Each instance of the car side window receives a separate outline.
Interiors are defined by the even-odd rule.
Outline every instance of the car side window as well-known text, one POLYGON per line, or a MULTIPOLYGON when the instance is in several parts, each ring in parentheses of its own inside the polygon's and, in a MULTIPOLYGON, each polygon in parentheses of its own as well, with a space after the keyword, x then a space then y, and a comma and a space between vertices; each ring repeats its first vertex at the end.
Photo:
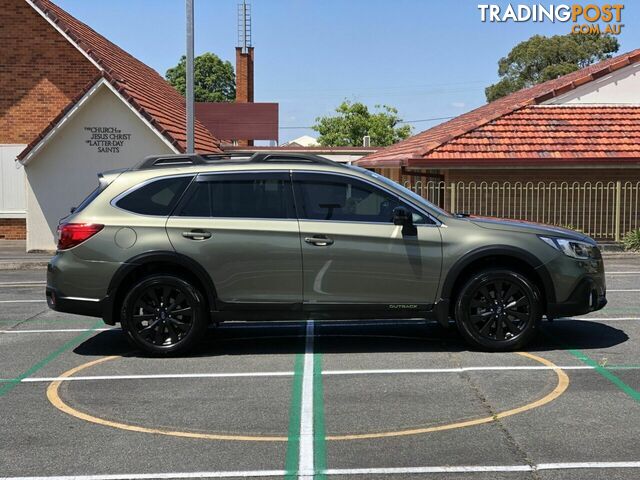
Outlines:
POLYGON ((294 175, 294 188, 298 213, 301 219, 337 221, 380 223, 393 223, 393 210, 400 205, 407 207, 413 214, 414 224, 420 224, 431 223, 427 218, 395 196, 375 186, 357 179, 338 175, 300 173, 294 175))
POLYGON ((192 217, 238 218, 249 218, 282 219, 295 218, 295 212, 289 172, 281 173, 223 174, 202 175, 197 178, 177 210, 176 215, 192 217))
POLYGON ((166 216, 170 214, 182 194, 193 177, 191 176, 172 177, 155 180, 134 190, 123 197, 116 202, 116 206, 120 208, 134 213, 148 215, 166 216))

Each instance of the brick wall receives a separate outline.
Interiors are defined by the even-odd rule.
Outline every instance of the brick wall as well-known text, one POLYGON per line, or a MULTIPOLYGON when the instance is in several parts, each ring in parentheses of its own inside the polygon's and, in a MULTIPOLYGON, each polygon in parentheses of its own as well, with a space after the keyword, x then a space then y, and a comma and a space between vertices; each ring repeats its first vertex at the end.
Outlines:
MULTIPOLYGON (((254 48, 249 46, 247 54, 242 52, 242 48, 236 46, 236 102, 241 103, 250 103, 254 102, 254 48)), ((238 141, 238 146, 252 146, 254 141, 243 139, 233 139, 238 141)))
POLYGON ((0 117, 0 143, 9 144, 30 143, 49 123, 98 73, 97 68, 90 62, 66 39, 62 35, 23 0, 0 0, 0 117))
POLYGON ((0 219, 0 240, 26 240, 26 219, 0 219))

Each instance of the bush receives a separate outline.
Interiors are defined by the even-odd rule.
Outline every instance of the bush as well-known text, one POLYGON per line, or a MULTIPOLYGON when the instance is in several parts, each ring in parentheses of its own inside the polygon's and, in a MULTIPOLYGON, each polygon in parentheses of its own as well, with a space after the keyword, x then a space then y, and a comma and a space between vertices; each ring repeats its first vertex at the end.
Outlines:
POLYGON ((632 251, 640 252, 640 229, 636 229, 628 232, 623 238, 623 242, 625 250, 632 251))

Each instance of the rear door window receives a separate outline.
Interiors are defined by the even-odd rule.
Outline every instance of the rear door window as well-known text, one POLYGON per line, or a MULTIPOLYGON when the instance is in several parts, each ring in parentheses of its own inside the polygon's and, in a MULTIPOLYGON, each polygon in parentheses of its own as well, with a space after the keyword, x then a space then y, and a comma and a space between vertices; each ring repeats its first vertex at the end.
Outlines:
POLYGON ((172 177, 155 180, 134 190, 116 202, 116 206, 122 209, 138 214, 160 216, 168 216, 176 205, 180 197, 193 177, 189 176, 184 176, 180 177, 172 177))
POLYGON ((264 173, 218 174, 202 175, 198 177, 185 197, 184 201, 177 211, 177 215, 193 217, 234 218, 285 219, 296 218, 289 172, 266 172, 264 173))

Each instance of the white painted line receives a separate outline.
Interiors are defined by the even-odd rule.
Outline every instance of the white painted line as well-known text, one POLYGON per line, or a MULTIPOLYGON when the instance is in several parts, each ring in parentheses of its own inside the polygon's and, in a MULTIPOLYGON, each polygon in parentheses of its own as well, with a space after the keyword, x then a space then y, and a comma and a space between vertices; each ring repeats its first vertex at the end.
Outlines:
POLYGON ((301 417, 300 428, 299 458, 298 477, 299 480, 312 480, 314 475, 314 446, 313 425, 314 421, 313 416, 313 388, 314 354, 313 350, 314 344, 314 322, 311 320, 307 322, 302 387, 301 417))
POLYGON ((616 275, 635 274, 640 274, 640 271, 616 271, 608 272, 609 271, 605 272, 605 275, 616 275))
POLYGON ((472 466, 442 466, 420 467, 378 468, 333 469, 329 469, 322 472, 328 475, 369 475, 392 474, 423 474, 446 473, 474 473, 497 472, 531 472, 543 470, 591 469, 637 468, 640 468, 640 462, 634 461, 629 462, 576 462, 554 463, 546 463, 535 465, 500 465, 484 466, 480 465, 472 466))
POLYGON ((84 332, 95 331, 97 332, 101 331, 122 330, 119 328, 72 328, 68 329, 50 329, 28 330, 0 330, 0 334, 24 334, 22 333, 31 334, 49 333, 72 332, 84 332))
POLYGON ((46 303, 46 299, 30 299, 28 300, 4 300, 0 301, 0 304, 21 303, 46 303))
POLYGON ((0 287, 8 287, 15 286, 30 285, 28 286, 37 285, 46 285, 46 281, 21 281, 17 282, 0 282, 0 287))
MULTIPOLYGON (((393 474, 419 474, 464 473, 531 472, 546 470, 601 469, 619 469, 640 468, 640 462, 636 461, 626 462, 577 462, 545 463, 530 465, 485 465, 451 466, 402 467, 388 468, 364 468, 342 469, 328 469, 321 472, 312 472, 316 474, 335 475, 370 475, 393 474)), ((194 472, 142 473, 56 476, 8 477, 0 477, 0 480, 139 480, 190 479, 227 478, 274 477, 284 476, 288 473, 283 470, 255 470, 253 471, 228 471, 194 472)))
POLYGON ((0 480, 130 480, 151 480, 174 479, 191 479, 196 478, 200 479, 217 478, 238 478, 261 477, 278 477, 286 475, 286 470, 263 470, 261 471, 243 471, 211 472, 180 472, 158 473, 120 474, 84 475, 58 476, 8 477, 0 477, 0 480))
POLYGON ((627 462, 575 462, 553 463, 543 463, 536 466, 536 470, 550 470, 573 469, 593 469, 616 468, 640 468, 640 461, 631 461, 627 462))
POLYGON ((182 374, 143 374, 121 375, 107 375, 85 376, 61 377, 30 377, 22 379, 20 383, 31 383, 61 381, 87 381, 110 380, 125 380, 148 379, 184 379, 225 378, 260 377, 280 377, 293 376, 294 372, 289 372, 284 371, 280 372, 249 372, 227 373, 204 373, 182 374))
POLYGON ((590 317, 566 317, 555 319, 558 320, 571 320, 592 321, 629 321, 640 320, 640 317, 590 317))
POLYGON ((607 290, 607 293, 629 292, 640 292, 640 289, 611 289, 607 290))
MULTIPOLYGON (((244 378, 267 377, 290 377, 294 375, 294 371, 273 371, 270 372, 207 373, 163 374, 102 375, 88 376, 56 377, 30 377, 22 379, 21 383, 84 381, 138 380, 167 379, 195 379, 218 378, 244 378)), ((540 371, 555 370, 557 367, 541 366, 490 366, 443 368, 405 369, 342 370, 326 370, 322 372, 322 376, 365 375, 406 374, 447 374, 467 372, 524 371, 540 371)), ((587 370, 595 370, 595 367, 584 365, 571 365, 567 366, 557 366, 562 370, 570 371, 587 370)), ((636 368, 622 366, 610 368, 612 370, 622 370, 640 369, 640 367, 636 368)), ((0 381, 9 381, 12 379, 0 379, 0 381)))

